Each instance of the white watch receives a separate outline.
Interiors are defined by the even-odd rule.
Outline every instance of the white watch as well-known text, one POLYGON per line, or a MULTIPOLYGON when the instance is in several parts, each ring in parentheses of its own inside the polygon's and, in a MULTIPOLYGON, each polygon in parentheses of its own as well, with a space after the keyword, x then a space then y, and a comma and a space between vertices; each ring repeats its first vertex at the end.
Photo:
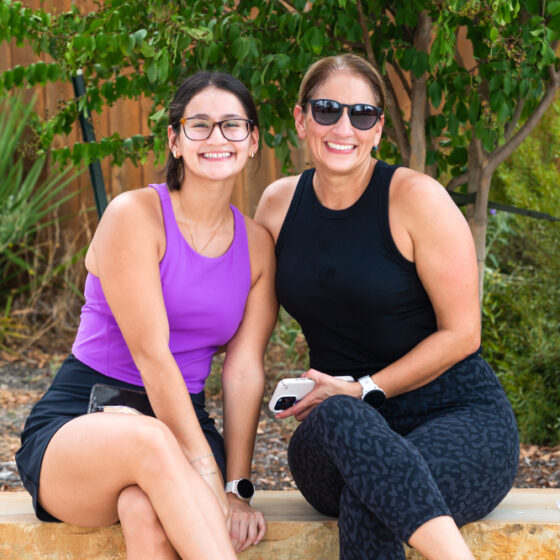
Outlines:
POLYGON ((254 487, 251 481, 245 478, 234 480, 226 483, 225 488, 226 493, 230 492, 234 494, 239 498, 248 501, 250 501, 254 494, 254 487))
POLYGON ((386 394, 373 380, 369 374, 358 379, 358 381, 362 388, 362 394, 361 399, 368 404, 378 409, 386 400, 386 394))

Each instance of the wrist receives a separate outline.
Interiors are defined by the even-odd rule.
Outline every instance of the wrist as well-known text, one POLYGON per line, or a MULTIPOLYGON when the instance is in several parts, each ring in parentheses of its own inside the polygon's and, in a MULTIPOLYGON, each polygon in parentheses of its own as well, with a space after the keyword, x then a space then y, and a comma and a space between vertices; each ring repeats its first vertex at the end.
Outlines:
POLYGON ((244 501, 249 503, 252 498, 254 494, 254 487, 251 481, 247 478, 241 478, 226 482, 225 486, 225 490, 226 494, 232 494, 238 498, 244 501))
POLYGON ((361 400, 368 404, 376 409, 383 405, 387 397, 383 389, 375 383, 370 375, 366 375, 359 378, 358 382, 361 386, 362 391, 361 396, 361 400))

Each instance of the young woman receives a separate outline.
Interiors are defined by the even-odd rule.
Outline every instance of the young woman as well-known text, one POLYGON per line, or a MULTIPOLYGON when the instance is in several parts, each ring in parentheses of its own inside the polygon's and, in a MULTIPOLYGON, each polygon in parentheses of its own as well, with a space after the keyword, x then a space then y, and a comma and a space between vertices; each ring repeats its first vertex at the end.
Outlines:
POLYGON ((170 107, 168 134, 170 153, 166 167, 167 183, 123 193, 112 201, 99 224, 86 257, 87 278, 79 331, 70 354, 45 395, 28 417, 16 459, 24 485, 32 495, 36 514, 42 520, 59 520, 82 526, 101 526, 121 521, 129 558, 235 559, 235 552, 259 542, 265 531, 263 515, 249 507, 251 459, 264 384, 263 355, 276 315, 273 244, 268 233, 229 204, 236 176, 258 149, 258 118, 254 103, 246 87, 230 75, 202 71, 188 78, 179 88, 170 107), (145 391, 156 417, 109 412, 86 414, 90 389, 96 382, 145 391), (216 350, 226 345, 223 375, 225 445, 204 408, 204 385, 216 350))
POLYGON ((305 139, 315 166, 301 175, 279 179, 265 190, 255 218, 269 229, 276 242, 277 267, 276 286, 279 302, 299 321, 309 345, 311 369, 303 375, 316 381, 315 389, 295 405, 276 416, 302 420, 289 445, 289 463, 296 483, 307 500, 320 511, 339 517, 341 559, 404 560, 403 540, 430 560, 465 560, 473 558, 457 527, 483 517, 497 505, 512 486, 518 463, 518 435, 513 411, 494 373, 480 355, 480 320, 475 252, 467 223, 442 186, 428 176, 403 167, 392 166, 373 158, 383 132, 384 82, 367 62, 351 54, 319 60, 304 76, 294 114, 298 137, 305 139), (350 374, 354 383, 332 378, 350 374))

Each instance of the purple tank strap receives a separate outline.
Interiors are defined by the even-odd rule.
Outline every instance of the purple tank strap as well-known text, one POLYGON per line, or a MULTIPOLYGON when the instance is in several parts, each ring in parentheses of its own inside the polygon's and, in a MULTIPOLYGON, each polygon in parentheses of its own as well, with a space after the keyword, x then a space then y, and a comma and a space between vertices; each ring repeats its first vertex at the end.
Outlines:
POLYGON ((160 199, 162 210, 164 225, 167 239, 171 239, 171 236, 174 230, 172 225, 175 223, 175 219, 169 191, 165 182, 161 184, 149 184, 148 186, 156 190, 158 193, 160 199))

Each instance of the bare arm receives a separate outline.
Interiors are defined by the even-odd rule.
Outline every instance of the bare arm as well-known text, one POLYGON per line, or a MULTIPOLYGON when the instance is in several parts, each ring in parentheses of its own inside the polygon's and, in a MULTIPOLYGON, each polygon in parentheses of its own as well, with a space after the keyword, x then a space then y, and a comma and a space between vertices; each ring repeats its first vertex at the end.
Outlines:
MULTIPOLYGON (((227 346, 223 372, 224 424, 224 433, 227 462, 227 480, 232 481, 241 478, 250 478, 252 460, 257 426, 264 389, 264 353, 276 319, 278 310, 274 290, 274 279, 275 265, 272 239, 267 231, 250 220, 246 219, 250 250, 252 281, 243 319, 235 335, 227 346)), ((228 498, 233 511, 231 534, 236 551, 240 551, 261 540, 266 528, 262 514, 253 510, 229 493, 228 498)))
POLYGON ((422 341, 402 358, 375 374, 374 379, 391 397, 420 387, 433 380, 450 367, 477 349, 480 344, 480 315, 476 256, 472 236, 465 219, 450 197, 440 185, 427 176, 408 170, 402 170, 404 176, 396 183, 396 187, 391 196, 390 205, 393 209, 390 214, 392 234, 398 246, 406 257, 415 262, 417 272, 433 306, 437 322, 437 331, 422 341))
POLYGON ((168 426, 177 439, 187 458, 192 458, 209 453, 210 449, 200 427, 180 371, 169 349, 169 327, 163 299, 159 269, 159 261, 165 249, 165 238, 157 193, 151 189, 142 189, 122 194, 111 203, 104 215, 95 234, 86 262, 88 269, 99 277, 107 300, 140 373, 156 416, 168 426))

